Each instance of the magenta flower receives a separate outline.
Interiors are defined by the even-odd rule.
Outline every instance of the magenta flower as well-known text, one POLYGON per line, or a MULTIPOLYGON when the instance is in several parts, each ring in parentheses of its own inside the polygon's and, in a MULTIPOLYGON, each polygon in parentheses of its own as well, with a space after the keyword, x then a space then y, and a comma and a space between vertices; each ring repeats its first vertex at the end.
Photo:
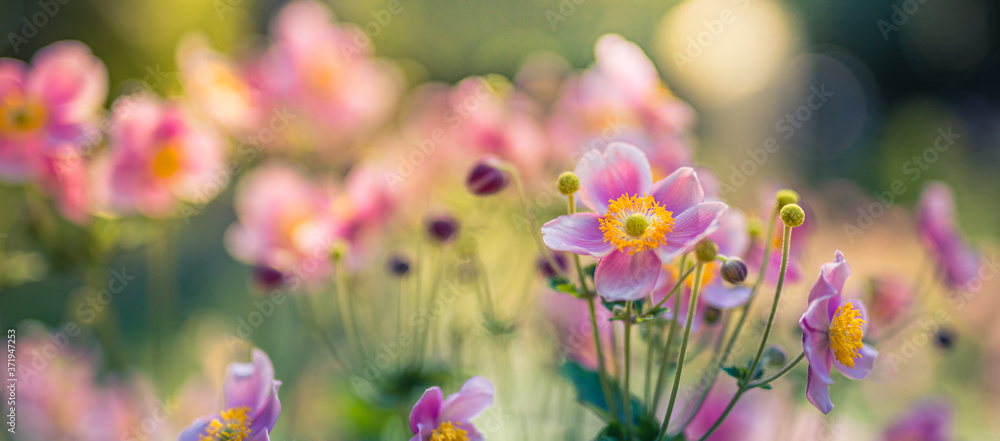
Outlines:
POLYGON ((953 414, 951 406, 947 403, 940 400, 929 400, 913 406, 886 428, 882 435, 881 441, 949 441, 955 438, 952 432, 953 414))
POLYGON ((106 98, 108 85, 107 72, 103 63, 92 54, 86 45, 75 41, 62 41, 43 48, 34 56, 30 67, 20 60, 0 57, 0 181, 21 182, 33 177, 42 155, 65 145, 82 146, 96 136, 96 123, 99 117, 98 111, 106 98))
POLYGON ((946 283, 953 288, 962 289, 975 277, 978 269, 979 259, 977 252, 964 240, 956 224, 955 208, 951 190, 946 184, 939 182, 932 182, 925 187, 918 203, 917 212, 918 231, 923 241, 930 251, 937 264, 943 269, 946 283))
POLYGON ((410 441, 452 440, 457 441, 480 441, 484 439, 470 421, 493 404, 495 389, 490 381, 480 376, 475 376, 466 381, 458 392, 444 398, 441 389, 437 386, 428 388, 412 409, 409 420, 410 427, 414 435, 410 441))
POLYGON ((809 306, 799 321, 803 334, 803 350, 809 364, 807 390, 807 399, 825 414, 833 409, 827 386, 832 384, 831 367, 835 366, 843 375, 856 380, 864 379, 870 372, 879 352, 862 341, 867 325, 867 311, 859 300, 842 300, 841 295, 845 281, 851 275, 851 270, 842 253, 837 250, 834 261, 821 266, 821 274, 809 293, 809 306))
POLYGON ((194 118, 177 103, 159 101, 153 98, 140 98, 126 97, 115 101, 106 174, 106 202, 112 210, 126 213, 136 211, 149 217, 163 217, 172 214, 180 201, 202 204, 211 200, 221 188, 220 179, 229 179, 224 170, 224 141, 218 133, 194 118))
POLYGON ((545 224, 542 229, 544 243, 552 249, 600 258, 595 275, 597 292, 610 301, 637 300, 650 293, 655 284, 662 265, 670 263, 674 258, 690 251, 702 239, 714 231, 728 206, 720 202, 705 202, 703 190, 693 169, 684 167, 654 184, 646 156, 635 147, 622 143, 611 143, 603 153, 592 151, 587 153, 574 171, 580 180, 579 200, 593 211, 561 216, 545 224))
POLYGON ((224 410, 213 416, 197 420, 180 434, 178 441, 267 441, 281 411, 281 406, 277 394, 281 382, 274 379, 274 371, 270 360, 264 352, 254 348, 251 363, 232 363, 228 366, 224 386, 224 410))

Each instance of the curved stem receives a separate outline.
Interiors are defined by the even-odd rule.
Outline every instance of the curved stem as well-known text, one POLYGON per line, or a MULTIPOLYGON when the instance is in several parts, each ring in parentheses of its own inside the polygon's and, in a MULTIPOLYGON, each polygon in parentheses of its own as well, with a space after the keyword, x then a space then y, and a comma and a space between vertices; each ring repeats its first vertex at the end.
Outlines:
POLYGON ((731 411, 739 399, 747 389, 757 367, 767 342, 770 331, 774 321, 787 268, 791 232, 792 228, 788 226, 784 227, 782 246, 782 258, 780 268, 779 277, 768 321, 763 334, 760 345, 747 373, 747 377, 740 383, 740 387, 738 391, 731 400, 724 412, 708 431, 703 436, 700 441, 706 440, 722 423, 731 411))
POLYGON ((794 360, 789 363, 775 374, 765 379, 760 380, 755 382, 751 382, 748 389, 759 387, 768 384, 784 375, 788 372, 804 359, 805 354, 802 351, 794 360))
POLYGON ((662 423, 657 440, 662 441, 666 433, 668 424, 675 404, 683 369, 684 360, 691 329, 694 319, 694 315, 697 308, 697 304, 704 267, 703 262, 698 262, 695 277, 694 284, 689 302, 688 312, 686 317, 685 330, 682 338, 675 376, 667 411, 662 423))

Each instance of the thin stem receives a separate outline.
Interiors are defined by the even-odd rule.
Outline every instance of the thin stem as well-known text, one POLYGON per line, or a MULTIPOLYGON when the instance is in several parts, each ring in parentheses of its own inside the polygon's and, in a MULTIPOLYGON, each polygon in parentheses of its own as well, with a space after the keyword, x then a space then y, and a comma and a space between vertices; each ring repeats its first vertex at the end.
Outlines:
MULTIPOLYGON (((651 414, 655 416, 662 393, 663 384, 666 377, 669 361, 669 357, 672 347, 677 326, 678 312, 680 305, 680 295, 675 297, 673 313, 674 317, 670 324, 664 349, 661 355, 660 370, 657 378, 656 389, 653 398, 653 402, 649 409, 651 414)), ((685 268, 687 257, 686 255, 681 259, 680 268, 685 268)))
POLYGON ((652 326, 648 327, 647 352, 645 371, 644 392, 644 403, 648 404, 651 400, 652 388, 652 362, 655 357, 655 349, 658 343, 659 329, 655 327, 652 326))
POLYGON ((751 382, 748 389, 764 386, 777 379, 784 375, 796 366, 800 362, 804 359, 805 355, 802 351, 798 356, 775 374, 765 379, 760 380, 755 382, 751 382))
MULTIPOLYGON (((529 205, 521 178, 516 168, 506 163, 504 168, 511 173, 512 179, 515 184, 520 202, 529 221, 532 236, 541 254, 546 260, 551 268, 563 279, 569 279, 564 272, 555 262, 547 246, 545 246, 540 233, 540 229, 535 218, 534 213, 529 205)), ((569 194, 568 198, 572 201, 573 196, 569 194)))
POLYGON ((615 401, 608 382, 608 376, 605 364, 605 359, 603 355, 602 345, 596 320, 595 296, 591 295, 588 299, 589 312, 596 349, 599 367, 599 376, 602 390, 609 408, 610 417, 613 421, 618 419, 615 401))
POLYGON ((696 401, 696 404, 689 410, 687 415, 678 429, 676 433, 682 433, 699 412, 712 388, 720 370, 719 360, 721 359, 721 354, 722 344, 728 332, 728 326, 732 315, 726 312, 713 352, 713 357, 702 378, 698 384, 704 387, 699 393, 700 395, 696 401))
POLYGON ((747 372, 747 377, 741 383, 738 391, 731 400, 724 412, 708 431, 704 434, 700 441, 704 441, 720 426, 741 396, 747 390, 761 357, 765 347, 774 321, 787 268, 788 255, 789 251, 791 232, 792 228, 786 225, 784 228, 782 244, 782 256, 778 281, 768 321, 766 326, 757 352, 747 372))
POLYGON ((668 407, 659 432, 658 440, 662 441, 666 433, 668 424, 675 404, 683 369, 684 360, 691 329, 694 319, 694 315, 697 308, 697 304, 704 267, 704 265, 700 260, 698 263, 688 309, 685 326, 685 330, 683 335, 670 399, 668 403, 668 407))
POLYGON ((626 304, 626 314, 624 342, 625 346, 624 371, 623 406, 624 407, 626 434, 626 440, 631 439, 632 427, 630 392, 631 350, 631 338, 632 316, 633 302, 629 300, 626 304))

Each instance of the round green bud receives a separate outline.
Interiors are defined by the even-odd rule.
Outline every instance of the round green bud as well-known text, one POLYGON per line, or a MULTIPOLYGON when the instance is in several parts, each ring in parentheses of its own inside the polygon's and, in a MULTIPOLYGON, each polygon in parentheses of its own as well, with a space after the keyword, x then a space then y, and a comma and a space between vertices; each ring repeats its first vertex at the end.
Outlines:
POLYGON ((642 236, 649 225, 649 220, 643 214, 632 214, 625 220, 625 230, 630 236, 637 237, 642 236))
POLYGON ((557 184, 559 192, 564 195, 572 195, 579 189, 580 185, 579 177, 572 172, 564 172, 558 177, 557 184))
POLYGON ((722 312, 720 309, 710 306, 706 306, 704 314, 704 319, 705 323, 709 324, 713 324, 718 323, 722 316, 722 312))
POLYGON ((789 204, 783 207, 780 212, 781 221, 787 226, 792 227, 797 227, 803 224, 805 220, 805 214, 803 209, 799 205, 792 203, 794 204, 789 204))
POLYGON ((703 263, 711 262, 715 260, 718 254, 718 249, 716 244, 710 240, 704 239, 697 244, 695 248, 695 253, 698 260, 703 263))
POLYGON ((789 204, 796 204, 799 200, 799 195, 795 191, 788 189, 781 189, 776 194, 777 208, 780 210, 785 206, 789 204))
POLYGON ((770 367, 778 367, 783 366, 786 362, 787 356, 783 348, 777 345, 770 345, 766 350, 763 357, 766 361, 766 365, 770 367))

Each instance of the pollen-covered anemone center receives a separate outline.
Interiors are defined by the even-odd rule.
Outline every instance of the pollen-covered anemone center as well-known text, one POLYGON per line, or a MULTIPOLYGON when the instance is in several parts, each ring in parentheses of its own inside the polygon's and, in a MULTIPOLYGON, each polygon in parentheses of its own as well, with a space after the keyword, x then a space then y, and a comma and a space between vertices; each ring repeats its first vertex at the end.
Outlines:
POLYGON ((855 368, 855 360, 861 357, 860 351, 863 347, 863 336, 862 325, 866 323, 860 316, 860 311, 854 309, 852 303, 846 303, 836 310, 829 329, 830 346, 837 360, 842 364, 850 368, 855 368))
POLYGON ((174 142, 169 142, 164 144, 154 156, 150 165, 155 176, 164 179, 169 179, 178 174, 182 167, 183 158, 180 147, 174 142))
POLYGON ((441 424, 437 429, 433 431, 430 441, 469 441, 470 439, 468 432, 456 427, 461 425, 461 423, 448 421, 441 424))
POLYGON ((247 406, 232 408, 221 413, 220 418, 212 420, 206 428, 206 434, 201 436, 199 441, 244 441, 248 439, 250 434, 249 427, 253 422, 247 415, 250 410, 247 406))
POLYGON ((599 221, 601 230, 604 234, 604 241, 617 247, 619 251, 626 251, 630 254, 640 251, 653 249, 666 243, 665 235, 673 229, 674 221, 672 214, 656 202, 652 196, 630 196, 626 194, 610 202, 607 212, 599 221))

